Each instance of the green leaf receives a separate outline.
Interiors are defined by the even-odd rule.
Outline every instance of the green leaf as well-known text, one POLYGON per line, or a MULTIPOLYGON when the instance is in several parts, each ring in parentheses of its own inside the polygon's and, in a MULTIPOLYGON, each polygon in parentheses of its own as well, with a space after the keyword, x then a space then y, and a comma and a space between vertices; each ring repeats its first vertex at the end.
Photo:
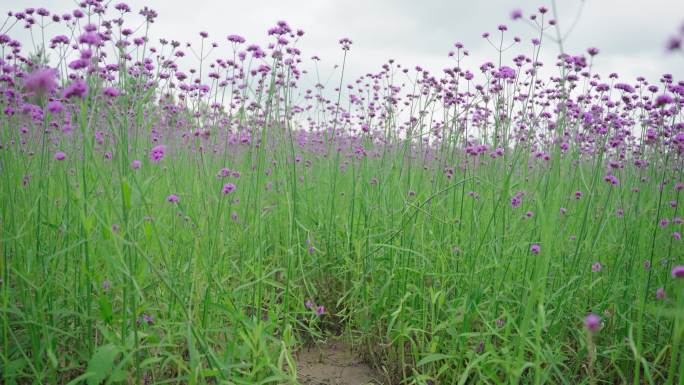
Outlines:
POLYGON ((452 356, 439 353, 433 353, 435 354, 430 354, 426 356, 417 363, 418 368, 419 367, 436 361, 454 358, 452 356))
POLYGON ((92 373, 92 375, 88 377, 87 381, 88 385, 98 385, 109 376, 114 366, 115 360, 120 352, 119 348, 112 344, 108 344, 99 347, 88 362, 88 366, 87 373, 92 373))

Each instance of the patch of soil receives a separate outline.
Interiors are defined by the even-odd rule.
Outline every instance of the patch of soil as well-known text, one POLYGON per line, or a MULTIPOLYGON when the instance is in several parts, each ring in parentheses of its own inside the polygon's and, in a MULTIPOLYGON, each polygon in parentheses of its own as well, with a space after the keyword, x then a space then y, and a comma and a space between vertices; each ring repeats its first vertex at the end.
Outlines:
POLYGON ((296 354, 297 363, 298 381, 304 385, 361 385, 382 384, 381 375, 366 364, 353 352, 350 345, 341 341, 330 341, 323 344, 304 349, 296 354))

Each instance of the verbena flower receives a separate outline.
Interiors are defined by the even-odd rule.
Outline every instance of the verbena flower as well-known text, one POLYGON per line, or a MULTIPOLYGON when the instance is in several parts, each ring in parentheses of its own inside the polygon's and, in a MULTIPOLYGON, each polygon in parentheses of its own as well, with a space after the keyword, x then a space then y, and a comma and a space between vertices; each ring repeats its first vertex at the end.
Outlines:
POLYGON ((591 332, 596 332, 600 329, 601 323, 601 317, 593 313, 591 313, 585 317, 585 328, 591 332))

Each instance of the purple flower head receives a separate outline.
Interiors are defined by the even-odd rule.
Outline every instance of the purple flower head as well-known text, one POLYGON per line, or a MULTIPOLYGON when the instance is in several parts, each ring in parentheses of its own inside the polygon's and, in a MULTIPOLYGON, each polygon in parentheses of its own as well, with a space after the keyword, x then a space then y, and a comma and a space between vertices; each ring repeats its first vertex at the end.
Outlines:
POLYGON ((515 9, 511 12, 510 16, 512 20, 517 20, 521 18, 522 18, 523 15, 521 10, 519 9, 515 9))
POLYGON ((664 289, 665 288, 660 287, 656 289, 656 297, 658 300, 662 300, 665 299, 666 295, 664 289))
POLYGON ((169 202, 175 203, 179 202, 179 197, 175 194, 171 194, 165 199, 169 202))
POLYGON ((85 81, 81 80, 76 80, 64 89, 63 93, 63 97, 67 99, 74 97, 81 98, 85 97, 88 92, 88 87, 85 81))
POLYGON ((227 183, 223 185, 221 192, 225 195, 226 195, 232 192, 236 189, 236 185, 232 183, 227 183))
POLYGON ((587 53, 591 56, 596 56, 599 52, 598 48, 592 47, 591 47, 587 49, 587 53))
POLYGON ((118 89, 111 87, 106 87, 103 89, 103 93, 105 96, 112 97, 116 97, 120 95, 120 91, 118 89))
POLYGON ((540 250, 540 245, 536 244, 532 244, 530 250, 533 254, 539 254, 541 249, 540 250))
POLYGON ((310 300, 306 300, 305 303, 305 307, 310 310, 314 308, 314 303, 310 300))
POLYGON ((673 238, 677 241, 680 241, 681 239, 681 233, 677 231, 676 231, 672 233, 673 238))
POLYGON ((55 100, 48 102, 47 109, 50 113, 54 114, 57 114, 63 111, 64 108, 61 102, 55 100))
POLYGON ((592 264, 591 268, 592 270, 592 272, 599 272, 601 271, 603 266, 602 265, 600 262, 595 262, 597 263, 592 264))
POLYGON ((596 332, 600 329, 601 323, 601 317, 593 313, 590 313, 585 319, 585 328, 591 332, 596 332))
POLYGON ((522 200, 520 197, 516 196, 515 196, 511 199, 510 203, 512 208, 516 208, 519 207, 522 202, 522 200))
POLYGON ((673 278, 679 278, 684 277, 684 266, 682 265, 678 265, 673 268, 671 272, 673 278))
POLYGON ((152 316, 149 315, 145 313, 143 315, 143 321, 144 321, 149 325, 154 323, 152 316))
POLYGON ((164 145, 158 145, 154 147, 150 151, 149 155, 149 159, 153 162, 158 162, 164 158, 165 154, 166 146, 164 145))
POLYGON ((102 284, 104 292, 108 292, 110 289, 110 281, 106 279, 105 279, 102 284))
POLYGON ((61 151, 57 151, 54 156, 54 159, 58 161, 62 161, 66 158, 66 154, 65 153, 61 151))
POLYGON ((141 166, 141 161, 139 160, 133 160, 131 163, 131 168, 135 170, 139 169, 141 166))
POLYGON ((324 306, 322 305, 318 305, 316 309, 316 314, 317 316, 321 316, 321 315, 325 314, 326 310, 324 306))
POLYGON ((666 94, 661 94, 663 95, 659 95, 656 99, 656 106, 661 107, 661 106, 665 106, 668 104, 672 103, 674 100, 671 96, 666 94))
POLYGON ((29 91, 40 95, 49 94, 57 87, 56 81, 57 71, 52 68, 42 68, 34 71, 27 76, 24 83, 24 87, 29 91))

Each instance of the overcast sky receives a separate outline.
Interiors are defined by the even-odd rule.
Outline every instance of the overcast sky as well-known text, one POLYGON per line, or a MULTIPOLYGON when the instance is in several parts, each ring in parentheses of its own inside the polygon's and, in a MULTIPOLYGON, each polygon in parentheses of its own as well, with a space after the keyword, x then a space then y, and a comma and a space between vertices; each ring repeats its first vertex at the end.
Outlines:
MULTIPOLYGON (((128 4, 137 12, 145 4, 159 13, 151 34, 155 42, 160 37, 196 43, 199 39, 198 31, 209 31, 210 40, 221 42, 225 57, 229 56, 225 42, 226 34, 240 34, 249 41, 263 44, 266 40, 266 30, 278 20, 285 20, 294 28, 300 28, 307 32, 298 45, 306 59, 315 54, 321 56, 323 69, 341 61, 342 54, 337 42, 342 37, 350 37, 354 42, 348 61, 347 79, 369 72, 375 72, 390 57, 409 67, 420 65, 434 73, 454 64, 446 55, 456 41, 462 42, 472 55, 463 66, 475 72, 480 64, 489 60, 496 62, 497 52, 480 36, 484 32, 495 32, 498 24, 508 24, 507 37, 520 36, 524 42, 505 54, 505 61, 520 53, 530 54, 530 39, 534 31, 526 23, 510 21, 511 9, 521 9, 526 18, 542 4, 550 8, 550 1, 474 0, 348 0, 342 1, 313 0, 128 0, 128 4)), ((573 54, 582 53, 592 45, 602 50, 593 67, 601 74, 619 72, 622 80, 631 81, 640 75, 656 81, 664 73, 672 73, 678 81, 684 79, 684 55, 666 55, 664 47, 666 39, 675 33, 684 21, 684 0, 585 0, 581 17, 565 43, 566 51, 573 54)), ((71 0, 0 0, 0 11, 18 10, 30 6, 47 8, 61 13, 74 9, 75 3, 71 0)), ((559 23, 563 31, 569 27, 582 3, 578 0, 558 0, 559 23)), ((542 58, 549 70, 558 51, 557 47, 547 41, 542 58)), ((10 33, 14 36, 23 33, 20 27, 10 33)))

